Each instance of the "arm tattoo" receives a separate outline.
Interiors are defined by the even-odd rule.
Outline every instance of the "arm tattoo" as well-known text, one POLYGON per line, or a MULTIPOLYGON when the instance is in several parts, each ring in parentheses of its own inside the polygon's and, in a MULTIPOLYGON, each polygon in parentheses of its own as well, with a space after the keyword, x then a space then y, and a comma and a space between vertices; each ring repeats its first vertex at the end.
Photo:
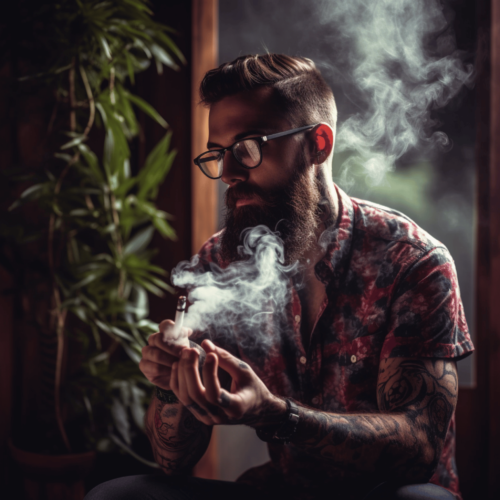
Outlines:
POLYGON ((458 386, 458 380, 455 362, 450 360, 397 358, 383 361, 379 373, 377 396, 380 413, 356 414, 331 414, 300 407, 300 421, 293 443, 308 453, 330 461, 339 474, 348 477, 359 475, 360 471, 376 474, 380 478, 396 476, 413 481, 428 481, 437 467, 450 421, 456 405, 458 386))
POLYGON ((146 433, 151 443, 155 459, 165 473, 169 475, 187 474, 203 455, 210 441, 212 427, 204 424, 196 419, 189 410, 178 403, 174 405, 161 402, 155 396, 153 399, 146 415, 146 433))

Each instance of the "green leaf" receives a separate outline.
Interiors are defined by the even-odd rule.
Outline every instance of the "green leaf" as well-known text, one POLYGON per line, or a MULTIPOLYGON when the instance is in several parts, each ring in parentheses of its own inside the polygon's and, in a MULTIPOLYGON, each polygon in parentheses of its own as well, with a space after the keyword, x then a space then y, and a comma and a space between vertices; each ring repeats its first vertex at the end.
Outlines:
POLYGON ((59 148, 62 150, 68 149, 70 148, 78 145, 85 141, 87 137, 83 135, 76 137, 70 141, 66 143, 59 148))
POLYGON ((159 297, 163 297, 165 295, 164 294, 161 289, 148 281, 139 277, 140 276, 134 276, 134 281, 139 284, 141 285, 147 290, 155 295, 159 297))
POLYGON ((130 136, 136 136, 139 131, 139 126, 134 112, 131 104, 128 97, 129 94, 125 92, 122 86, 118 83, 115 87, 117 92, 118 98, 117 106, 124 119, 129 130, 130 136))
POLYGON ((175 231, 163 218, 155 217, 152 221, 155 228, 159 231, 161 235, 168 238, 173 241, 177 241, 177 236, 175 231))
POLYGON ((79 144, 78 149, 81 154, 85 160, 95 177, 98 182, 103 182, 104 180, 103 174, 99 166, 98 160, 96 155, 89 149, 87 145, 83 144, 79 144))
POLYGON ((134 341, 133 337, 124 331, 114 326, 111 326, 110 329, 112 333, 119 337, 132 342, 134 341))
POLYGON ((161 116, 151 105, 141 98, 126 91, 124 92, 130 101, 154 120, 164 128, 168 128, 168 124, 161 116))
POLYGON ((138 364, 141 360, 141 356, 129 346, 128 345, 124 343, 122 346, 127 354, 134 362, 138 364))
MULTIPOLYGON (((149 47, 154 56, 156 60, 166 66, 176 70, 179 68, 178 66, 166 51, 158 45, 155 44, 149 47)), ((160 69, 157 73, 163 73, 160 69)), ((161 68, 161 64, 159 67, 161 68)))
POLYGON ((130 79, 132 85, 135 85, 135 74, 131 57, 128 51, 125 51, 125 56, 127 68, 128 75, 130 79))
POLYGON ((138 180, 137 177, 133 177, 125 180, 114 190, 115 195, 120 198, 125 197, 132 187, 136 184, 138 180))
POLYGON ((171 167, 176 154, 175 150, 167 154, 168 149, 170 145, 172 135, 169 131, 155 147, 148 156, 144 166, 138 174, 138 178, 139 190, 137 196, 140 200, 144 200, 152 195, 154 191, 157 191, 159 185, 163 182, 171 167))
POLYGON ((144 229, 140 231, 128 242, 124 248, 123 253, 125 255, 134 254, 139 253, 146 249, 152 238, 154 233, 154 228, 151 226, 149 226, 144 229))
POLYGON ((111 50, 108 43, 106 39, 103 35, 99 35, 101 36, 98 36, 98 41, 99 41, 108 60, 110 60, 112 59, 112 55, 111 50))

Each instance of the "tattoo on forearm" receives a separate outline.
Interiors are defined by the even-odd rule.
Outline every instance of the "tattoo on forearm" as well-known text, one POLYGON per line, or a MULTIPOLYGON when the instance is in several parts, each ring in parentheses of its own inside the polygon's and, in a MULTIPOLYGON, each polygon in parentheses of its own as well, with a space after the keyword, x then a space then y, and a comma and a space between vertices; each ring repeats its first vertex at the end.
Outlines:
POLYGON ((380 413, 366 414, 330 414, 300 407, 301 417, 294 443, 308 453, 328 460, 346 476, 358 474, 362 471, 425 480, 429 479, 438 463, 450 421, 456 404, 458 385, 456 369, 452 361, 440 360, 403 360, 392 359, 384 361, 380 371, 377 393, 380 413))
POLYGON ((198 421, 190 411, 179 404, 173 405, 166 405, 155 397, 153 400, 146 416, 146 433, 151 443, 155 459, 164 471, 168 474, 177 474, 186 473, 201 457, 205 451, 210 439, 212 428, 198 421))

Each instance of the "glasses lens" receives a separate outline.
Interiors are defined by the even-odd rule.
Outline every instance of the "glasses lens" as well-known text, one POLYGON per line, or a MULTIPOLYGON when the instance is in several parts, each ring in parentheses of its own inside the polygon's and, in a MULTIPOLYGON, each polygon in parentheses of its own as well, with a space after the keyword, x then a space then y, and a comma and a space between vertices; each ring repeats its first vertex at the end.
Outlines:
POLYGON ((244 165, 251 168, 258 166, 261 160, 261 151, 258 142, 252 139, 249 139, 236 143, 233 148, 233 153, 236 159, 244 165))
POLYGON ((214 152, 208 151, 198 158, 198 163, 201 168, 206 175, 212 178, 219 178, 222 174, 223 163, 223 159, 219 152, 214 152))

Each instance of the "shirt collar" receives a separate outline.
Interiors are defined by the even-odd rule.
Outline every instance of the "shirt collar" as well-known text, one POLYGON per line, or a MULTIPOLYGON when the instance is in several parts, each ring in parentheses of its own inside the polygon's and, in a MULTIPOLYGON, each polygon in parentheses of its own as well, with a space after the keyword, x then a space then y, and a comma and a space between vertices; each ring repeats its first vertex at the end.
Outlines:
POLYGON ((325 253, 323 257, 315 266, 315 271, 318 278, 327 285, 333 280, 338 287, 340 280, 348 264, 351 248, 354 224, 354 210, 352 200, 345 192, 335 185, 336 192, 338 197, 338 214, 336 222, 322 233, 319 239, 319 244, 325 248, 325 253))

